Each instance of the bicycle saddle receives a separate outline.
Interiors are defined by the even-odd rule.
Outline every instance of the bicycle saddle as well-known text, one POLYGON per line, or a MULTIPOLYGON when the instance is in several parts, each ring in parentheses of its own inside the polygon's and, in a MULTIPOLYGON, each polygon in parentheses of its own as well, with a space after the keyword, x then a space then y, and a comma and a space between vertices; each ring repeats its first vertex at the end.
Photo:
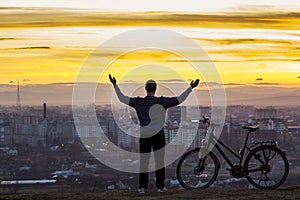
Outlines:
POLYGON ((251 132, 255 131, 260 128, 257 126, 244 126, 241 128, 246 129, 247 129, 251 132))

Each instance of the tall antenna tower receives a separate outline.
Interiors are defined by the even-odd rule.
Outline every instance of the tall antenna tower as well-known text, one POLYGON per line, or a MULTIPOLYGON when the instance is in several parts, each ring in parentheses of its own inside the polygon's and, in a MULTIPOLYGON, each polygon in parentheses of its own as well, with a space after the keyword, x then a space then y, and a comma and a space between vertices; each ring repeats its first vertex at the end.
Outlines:
POLYGON ((20 109, 21 107, 20 93, 19 81, 18 80, 17 91, 17 108, 20 109))

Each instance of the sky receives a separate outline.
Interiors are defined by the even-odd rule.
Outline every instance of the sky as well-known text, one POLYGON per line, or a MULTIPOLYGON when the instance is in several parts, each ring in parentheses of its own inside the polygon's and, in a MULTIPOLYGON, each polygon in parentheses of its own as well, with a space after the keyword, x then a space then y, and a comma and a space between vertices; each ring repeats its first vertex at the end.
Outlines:
MULTIPOLYGON (((38 85, 42 85, 46 88, 58 83, 64 83, 66 87, 75 82, 79 71, 86 61, 91 53, 104 42, 119 34, 140 28, 151 27, 165 28, 179 33, 193 40, 206 51, 219 72, 223 82, 217 84, 222 84, 226 87, 279 87, 283 92, 285 87, 298 89, 300 85, 300 11, 300 1, 267 0, 263 1, 246 0, 242 1, 230 0, 224 1, 214 0, 208 1, 188 0, 184 1, 178 0, 167 1, 121 0, 106 1, 98 0, 62 0, 58 1, 50 0, 0 0, 0 56, 1 60, 0 69, 0 95, 15 92, 15 86, 18 80, 22 87, 38 85)), ((122 56, 111 66, 109 71, 105 72, 104 77, 109 73, 114 74, 118 80, 142 82, 149 77, 149 73, 140 70, 132 76, 125 76, 134 69, 149 63, 162 65, 177 70, 180 76, 188 81, 195 78, 195 73, 183 59, 169 52, 157 50, 147 51, 135 51, 122 56)), ((177 78, 166 71, 157 69, 157 79, 172 82, 177 78)), ((121 50, 117 48, 104 48, 97 53, 108 59, 112 54, 116 54, 121 50)), ((108 83, 108 79, 102 78, 100 83, 108 83)), ((191 56, 198 57, 187 49, 191 56)), ((211 81, 200 76, 200 80, 211 81)), ((38 91, 31 90, 27 93, 33 93, 38 91)), ((196 61, 202 63, 208 61, 196 61)))
POLYGON ((156 0, 151 1, 147 0, 109 0, 111 1, 103 0, 42 0, 44 1, 36 0, 1 0, 1 6, 26 7, 52 7, 75 8, 80 8, 97 9, 105 11, 181 11, 188 12, 209 11, 207 12, 216 11, 223 11, 226 9, 235 9, 243 7, 256 6, 270 6, 277 7, 281 9, 287 8, 291 8, 295 9, 300 5, 300 1, 288 0, 284 1, 280 0, 266 0, 262 1, 254 0, 224 0, 226 1, 214 0, 207 1, 201 0, 166 0, 162 1, 156 0))

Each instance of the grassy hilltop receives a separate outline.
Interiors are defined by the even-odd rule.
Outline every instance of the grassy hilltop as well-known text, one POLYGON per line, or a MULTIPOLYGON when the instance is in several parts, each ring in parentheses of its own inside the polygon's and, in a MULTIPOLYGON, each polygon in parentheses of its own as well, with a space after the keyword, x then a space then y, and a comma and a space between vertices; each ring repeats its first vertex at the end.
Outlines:
POLYGON ((118 200, 129 200, 140 199, 163 200, 170 199, 174 200, 193 199, 193 200, 198 199, 220 200, 227 199, 237 200, 250 199, 272 199, 289 200, 300 199, 300 186, 296 186, 292 187, 281 188, 276 190, 271 190, 243 189, 216 189, 196 190, 192 191, 180 190, 172 190, 162 194, 155 191, 149 191, 144 195, 140 195, 135 192, 137 191, 116 191, 118 190, 104 192, 94 193, 49 193, 43 194, 43 193, 15 195, 1 195, 0 199, 11 200, 40 200, 38 199, 55 200, 59 199, 68 200, 111 200, 109 199, 118 200))

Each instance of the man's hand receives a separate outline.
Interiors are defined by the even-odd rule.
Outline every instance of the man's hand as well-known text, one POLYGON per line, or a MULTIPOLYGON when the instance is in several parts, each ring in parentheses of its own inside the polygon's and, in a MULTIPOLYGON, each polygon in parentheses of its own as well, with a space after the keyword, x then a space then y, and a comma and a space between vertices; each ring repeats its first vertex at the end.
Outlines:
POLYGON ((199 79, 194 80, 196 81, 192 80, 190 84, 192 88, 193 88, 197 87, 199 83, 199 79))
POLYGON ((117 82, 115 78, 116 77, 112 77, 109 73, 109 77, 110 81, 113 85, 115 87, 117 82))

